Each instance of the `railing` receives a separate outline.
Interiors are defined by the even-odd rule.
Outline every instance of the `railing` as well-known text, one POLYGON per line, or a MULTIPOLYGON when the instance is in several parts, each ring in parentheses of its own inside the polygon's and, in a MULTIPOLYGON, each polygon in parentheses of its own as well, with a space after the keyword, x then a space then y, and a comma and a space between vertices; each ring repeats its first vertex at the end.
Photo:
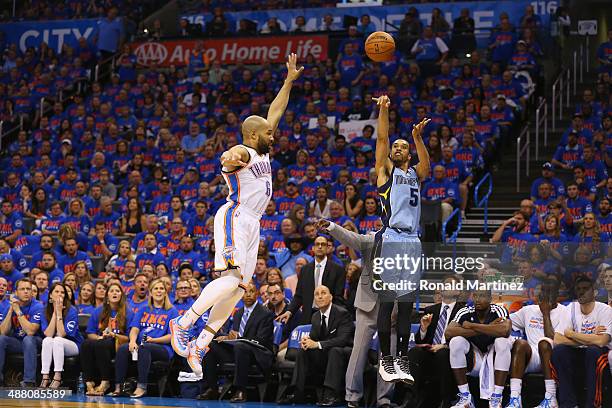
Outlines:
POLYGON ((578 50, 574 50, 571 57, 571 66, 568 68, 562 68, 557 78, 552 85, 552 93, 551 97, 552 107, 552 119, 551 124, 554 132, 556 129, 556 122, 562 118, 563 114, 564 102, 566 107, 570 107, 570 99, 571 93, 576 94, 578 81, 583 82, 585 64, 587 74, 589 71, 589 36, 586 36, 585 42, 581 44, 578 50))
POLYGON ((525 175, 529 177, 530 153, 530 135, 529 124, 526 124, 517 140, 516 161, 516 192, 520 192, 520 180, 521 176, 520 172, 521 164, 521 159, 524 158, 525 160, 525 175))
POLYGON ((488 208, 489 198, 492 193, 493 187, 493 183, 491 173, 487 173, 477 184, 474 189, 474 199, 475 207, 484 209, 484 235, 488 237, 488 208), (484 185, 485 181, 488 181, 488 187, 487 191, 483 197, 479 200, 479 196, 480 188, 484 185))
POLYGON ((539 150, 541 127, 543 127, 543 145, 546 147, 548 144, 548 106, 547 102, 545 98, 540 98, 540 102, 536 110, 535 115, 535 159, 539 161, 539 150))
POLYGON ((442 227, 442 238, 443 244, 447 244, 450 241, 453 245, 453 258, 456 258, 456 250, 457 238, 460 231, 462 227, 462 222, 461 213, 459 209, 455 209, 447 219, 443 222, 442 227), (453 233, 447 240, 446 235, 447 224, 455 217, 457 217, 458 222, 456 230, 453 233))

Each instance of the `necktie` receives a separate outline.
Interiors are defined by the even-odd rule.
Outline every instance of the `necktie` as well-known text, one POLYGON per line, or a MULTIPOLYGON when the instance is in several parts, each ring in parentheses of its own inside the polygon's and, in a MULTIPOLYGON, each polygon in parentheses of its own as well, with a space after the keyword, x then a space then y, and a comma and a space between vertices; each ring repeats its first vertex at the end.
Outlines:
POLYGON ((447 314, 449 307, 448 305, 445 305, 442 312, 440 314, 434 337, 433 342, 434 345, 441 344, 441 342, 446 324, 447 318, 447 314))
POLYGON ((327 336, 327 330, 326 317, 323 313, 322 315, 321 332, 320 334, 321 340, 325 340, 327 336))
POLYGON ((315 289, 320 283, 321 273, 322 265, 321 264, 317 264, 315 268, 315 289))
MULTIPOLYGON (((321 273, 321 264, 315 264, 315 268, 314 285, 315 290, 319 284, 321 273)), ((313 297, 312 309, 316 308, 316 304, 313 297)))
POLYGON ((244 332, 249 316, 250 313, 246 308, 241 319, 240 325, 239 328, 239 336, 242 337, 243 337, 244 332))

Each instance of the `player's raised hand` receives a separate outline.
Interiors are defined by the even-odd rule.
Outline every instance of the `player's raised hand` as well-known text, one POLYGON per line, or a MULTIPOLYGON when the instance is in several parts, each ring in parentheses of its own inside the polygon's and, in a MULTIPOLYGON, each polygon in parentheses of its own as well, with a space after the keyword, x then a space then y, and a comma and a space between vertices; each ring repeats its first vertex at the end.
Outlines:
POLYGON ((286 65, 288 73, 287 74, 287 80, 293 81, 297 79, 301 74, 304 68, 303 66, 299 68, 297 68, 297 56, 295 53, 291 53, 288 57, 288 59, 286 65))
POLYGON ((317 229, 320 231, 327 232, 328 227, 330 226, 330 222, 324 219, 319 219, 316 224, 317 229))
POLYGON ((424 129, 428 124, 431 120, 432 119, 424 118, 417 124, 413 126, 412 134, 413 138, 422 137, 424 129))
POLYGON ((222 166, 226 167, 228 166, 239 167, 243 167, 247 165, 246 163, 242 161, 242 158, 240 154, 236 152, 226 152, 221 158, 221 162, 222 166))
POLYGON ((372 100, 378 105, 381 110, 385 110, 389 108, 390 106, 390 98, 386 95, 381 95, 380 97, 376 98, 373 97, 372 100))

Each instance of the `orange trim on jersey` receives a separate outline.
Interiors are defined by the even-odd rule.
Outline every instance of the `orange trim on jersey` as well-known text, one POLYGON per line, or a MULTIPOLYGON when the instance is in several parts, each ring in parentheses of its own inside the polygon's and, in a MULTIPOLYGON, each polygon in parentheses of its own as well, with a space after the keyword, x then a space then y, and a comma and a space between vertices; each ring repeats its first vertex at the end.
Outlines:
POLYGON ((607 353, 601 356, 597 361, 596 368, 596 383, 595 398, 594 403, 596 407, 601 407, 603 398, 603 384, 604 372, 607 368, 609 363, 608 361, 608 357, 607 353))

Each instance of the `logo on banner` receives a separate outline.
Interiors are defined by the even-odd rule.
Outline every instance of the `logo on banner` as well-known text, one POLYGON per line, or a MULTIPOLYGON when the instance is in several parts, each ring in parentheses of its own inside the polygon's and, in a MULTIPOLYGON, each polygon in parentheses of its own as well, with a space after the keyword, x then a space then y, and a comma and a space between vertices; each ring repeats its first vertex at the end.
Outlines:
MULTIPOLYGON (((283 63, 289 53, 295 52, 300 60, 304 60, 310 53, 317 61, 324 61, 328 55, 328 37, 324 35, 312 35, 310 36, 275 36, 255 39, 250 37, 245 37, 226 39, 209 39, 202 41, 206 52, 206 56, 212 61, 216 60, 225 63, 233 63, 240 61, 247 63, 257 63, 263 60, 267 60, 273 63, 283 63)), ((131 45, 139 64, 145 66, 156 64, 160 66, 184 66, 196 44, 196 40, 167 40, 169 41, 135 43, 131 45)))
POLYGON ((159 64, 163 63, 166 59, 168 55, 168 51, 165 45, 161 43, 153 42, 148 42, 142 44, 136 48, 134 52, 137 58, 137 62, 142 65, 147 66, 154 64, 159 64))

